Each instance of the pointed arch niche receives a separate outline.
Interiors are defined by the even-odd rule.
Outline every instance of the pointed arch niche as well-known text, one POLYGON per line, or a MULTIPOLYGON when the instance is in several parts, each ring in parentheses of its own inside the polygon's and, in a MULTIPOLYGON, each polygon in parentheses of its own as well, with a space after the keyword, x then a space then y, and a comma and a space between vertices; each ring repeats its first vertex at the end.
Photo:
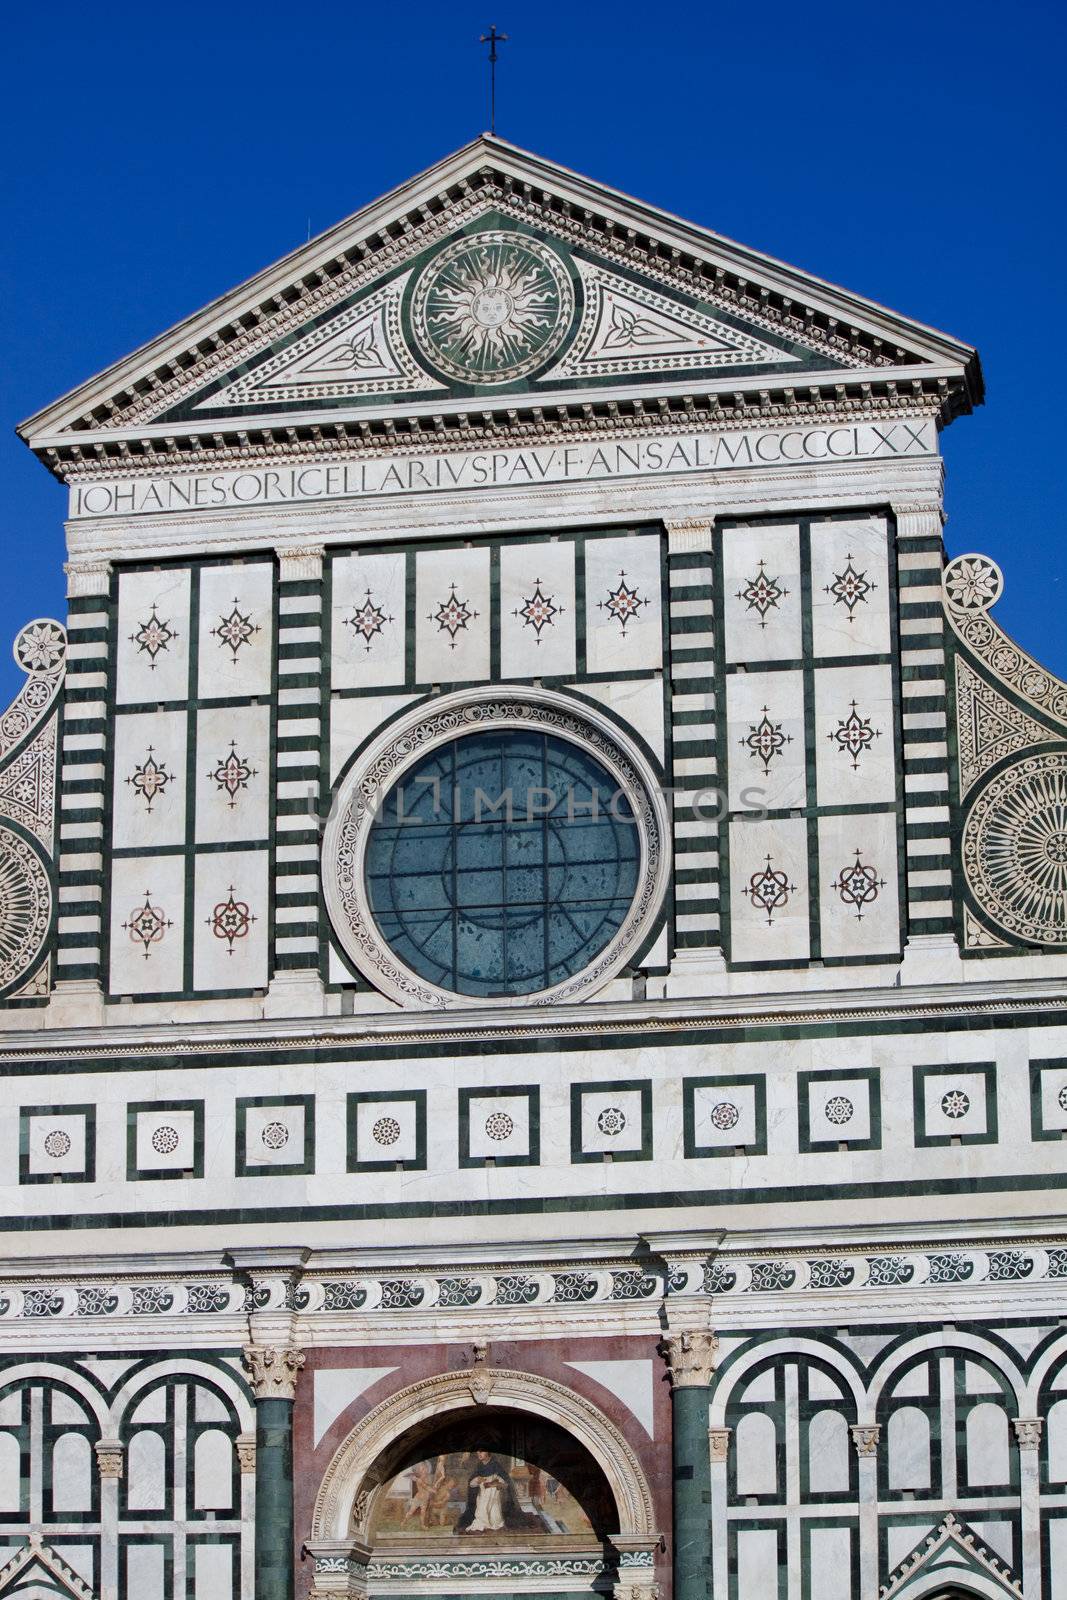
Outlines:
POLYGON ((394 1592, 401 1574, 407 1587, 417 1587, 421 1565, 428 1562, 438 1583, 447 1574, 449 1592, 483 1593, 507 1577, 512 1595, 542 1590, 610 1593, 616 1582, 651 1590, 660 1536, 654 1525, 651 1491, 635 1454, 619 1430, 597 1407, 571 1389, 539 1376, 498 1369, 477 1368, 467 1372, 443 1374, 406 1387, 369 1412, 343 1441, 327 1467, 315 1503, 307 1552, 316 1560, 312 1598, 394 1592))

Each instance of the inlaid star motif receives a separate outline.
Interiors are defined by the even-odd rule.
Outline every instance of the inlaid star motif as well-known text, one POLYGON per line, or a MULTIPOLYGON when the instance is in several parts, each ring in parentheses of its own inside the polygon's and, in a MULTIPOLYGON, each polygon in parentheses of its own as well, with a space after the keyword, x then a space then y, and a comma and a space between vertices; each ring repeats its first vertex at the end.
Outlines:
POLYGON ((854 862, 842 868, 835 881, 835 887, 843 903, 856 907, 857 920, 862 920, 864 906, 872 903, 877 899, 880 889, 885 886, 885 880, 880 878, 875 868, 862 863, 861 853, 857 848, 854 862))
POLYGON ((145 960, 149 958, 152 946, 162 941, 167 930, 173 925, 161 908, 152 905, 150 891, 146 891, 144 904, 133 908, 122 926, 128 934, 131 941, 142 945, 145 960))
POLYGON ((835 574, 835 580, 832 585, 825 586, 824 592, 833 596, 835 604, 842 604, 847 608, 849 622, 853 620, 856 607, 862 603, 869 603, 868 596, 877 586, 874 582, 867 579, 866 572, 857 571, 853 565, 853 557, 849 553, 846 557, 846 566, 842 574, 835 574))
POLYGON ((260 630, 259 626, 252 623, 251 617, 241 613, 235 596, 232 612, 227 616, 221 616, 218 626, 209 631, 217 638, 220 647, 229 648, 232 653, 232 662, 236 665, 240 649, 252 639, 260 630))
POLYGON ((169 622, 159 618, 154 603, 148 619, 140 624, 137 631, 129 636, 130 641, 138 645, 139 653, 146 653, 149 658, 150 669, 154 670, 157 656, 166 651, 173 640, 178 637, 177 632, 170 627, 169 622))
POLYGON ((555 619, 564 609, 554 604, 554 597, 544 595, 541 586, 541 580, 537 578, 533 595, 524 599, 524 605, 513 612, 514 616, 521 618, 525 626, 532 627, 535 632, 537 645, 541 642, 541 633, 546 626, 554 626, 555 619))
POLYGON ((761 721, 756 725, 750 725, 750 732, 739 741, 744 746, 748 748, 751 756, 758 757, 762 763, 764 772, 768 772, 775 757, 781 756, 785 746, 792 741, 792 736, 783 734, 781 723, 775 723, 770 720, 768 713, 768 706, 763 706, 761 721))
POLYGON ((16 642, 16 654, 20 665, 28 672, 53 673, 63 660, 66 648, 64 636, 58 625, 48 620, 41 620, 28 625, 18 636, 16 642))
POLYGON ((470 622, 478 617, 479 613, 468 608, 466 601, 457 598, 456 587, 452 582, 448 599, 442 603, 435 615, 430 616, 429 620, 437 622, 439 630, 450 634, 450 648, 456 649, 456 634, 466 631, 470 622))
POLYGON ((758 615, 760 628, 766 628, 769 612, 778 609, 779 601, 789 594, 789 590, 780 585, 776 577, 769 577, 765 570, 765 563, 762 559, 758 562, 756 576, 748 581, 745 587, 737 592, 736 598, 746 601, 746 610, 754 610, 758 615))
POLYGON ((155 761, 152 745, 146 748, 146 760, 142 765, 135 765, 134 773, 124 779, 145 801, 147 814, 152 812, 153 802, 158 796, 164 794, 167 784, 172 781, 174 775, 166 771, 165 763, 155 761))
POLYGON ((827 736, 838 745, 839 750, 851 756, 851 764, 854 770, 858 770, 860 756, 871 747, 874 739, 881 736, 881 730, 873 729, 869 718, 863 718, 858 715, 856 702, 852 700, 848 717, 839 721, 837 729, 830 732, 827 736))
POLYGON ((241 791, 248 786, 250 779, 258 775, 248 761, 237 755, 235 742, 231 741, 229 753, 206 775, 214 780, 219 789, 227 793, 229 809, 234 809, 241 791))
POLYGON ((636 619, 641 608, 649 604, 648 600, 640 596, 638 588, 627 585, 625 570, 619 572, 620 584, 614 591, 609 589, 607 600, 598 602, 598 608, 607 612, 611 618, 620 624, 620 633, 625 638, 627 626, 636 619))
POLYGON ((766 912, 768 925, 772 925, 774 912, 785 907, 796 886, 789 882, 788 874, 773 869, 771 856, 767 856, 764 870, 752 875, 746 892, 754 908, 766 912))
POLYGON ((248 937, 252 924, 258 919, 251 913, 248 903, 235 899, 235 892, 232 884, 228 890, 228 900, 217 903, 207 921, 215 937, 227 941, 227 954, 232 955, 235 941, 248 937))
POLYGON ((344 620, 363 639, 365 650, 370 653, 372 639, 383 631, 385 625, 394 621, 373 599, 371 591, 368 587, 364 604, 351 616, 344 620))

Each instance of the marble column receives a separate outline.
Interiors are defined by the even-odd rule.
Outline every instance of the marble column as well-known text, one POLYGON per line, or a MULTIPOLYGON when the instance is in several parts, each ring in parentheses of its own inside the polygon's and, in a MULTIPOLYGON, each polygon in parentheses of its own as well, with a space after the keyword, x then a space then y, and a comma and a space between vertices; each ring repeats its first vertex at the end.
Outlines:
POLYGON ((294 1593, 294 1537, 292 1415, 297 1377, 306 1360, 303 1352, 295 1347, 252 1345, 243 1347, 244 1361, 250 1372, 256 1405, 255 1472, 256 1484, 255 1531, 255 1600, 292 1600, 294 1593))
POLYGON ((100 1557, 100 1600, 118 1600, 118 1532, 119 1484, 124 1474, 124 1446, 118 1438, 104 1437, 95 1442, 95 1452, 100 1485, 101 1552, 100 1557))
POLYGON ((709 1432, 710 1386, 718 1340, 711 1331, 682 1330, 667 1334, 660 1347, 668 1366, 672 1388, 673 1536, 674 1600, 707 1600, 711 1586, 711 1486, 709 1432))

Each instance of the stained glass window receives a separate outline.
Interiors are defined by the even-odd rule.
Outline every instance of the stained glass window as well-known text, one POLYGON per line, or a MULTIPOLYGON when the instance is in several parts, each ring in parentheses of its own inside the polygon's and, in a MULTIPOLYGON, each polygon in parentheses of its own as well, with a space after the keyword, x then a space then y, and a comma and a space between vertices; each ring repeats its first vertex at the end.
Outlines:
POLYGON ((581 747, 555 735, 521 729, 468 734, 438 746, 410 767, 388 793, 370 829, 365 860, 366 895, 379 932, 402 963, 443 990, 470 996, 514 996, 547 990, 588 966, 612 939, 626 918, 638 885, 641 840, 630 802, 607 767, 581 747))

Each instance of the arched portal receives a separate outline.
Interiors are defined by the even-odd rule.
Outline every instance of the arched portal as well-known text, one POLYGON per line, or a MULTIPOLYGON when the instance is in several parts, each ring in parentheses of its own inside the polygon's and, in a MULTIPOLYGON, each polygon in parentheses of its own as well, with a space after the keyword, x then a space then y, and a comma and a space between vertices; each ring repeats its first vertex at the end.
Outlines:
POLYGON ((365 1569, 362 1583, 372 1592, 397 1562, 409 1576, 423 1559, 449 1572, 450 1588, 475 1594, 485 1561, 515 1569, 516 1581, 532 1559, 544 1570, 560 1562, 560 1572, 601 1588, 613 1570, 625 1571, 626 1583, 651 1584, 658 1539, 648 1484, 635 1455, 621 1433, 600 1410, 576 1392, 550 1380, 514 1371, 477 1368, 467 1372, 443 1374, 403 1389, 364 1416, 340 1446, 325 1472, 314 1509, 308 1550, 332 1572, 340 1559, 365 1569))

